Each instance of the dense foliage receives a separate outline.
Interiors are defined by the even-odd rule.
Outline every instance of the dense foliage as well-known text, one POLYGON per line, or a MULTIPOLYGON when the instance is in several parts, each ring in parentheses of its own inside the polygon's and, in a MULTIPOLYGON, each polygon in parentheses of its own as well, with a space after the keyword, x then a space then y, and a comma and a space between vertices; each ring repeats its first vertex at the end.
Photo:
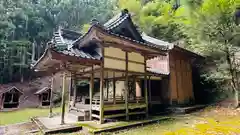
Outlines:
POLYGON ((46 43, 51 37, 53 32, 61 25, 62 27, 67 28, 73 29, 77 31, 81 31, 83 24, 90 22, 93 17, 97 18, 101 23, 111 16, 114 3, 114 0, 89 0, 85 1, 77 0, 13 0, 1 0, 0 3, 0 83, 4 83, 22 80, 32 74, 25 74, 30 71, 29 69, 30 65, 33 61, 38 59, 44 51, 46 43))
POLYGON ((135 18, 134 19, 139 25, 143 31, 152 36, 172 42, 176 42, 188 49, 190 49, 206 57, 208 62, 204 64, 205 70, 203 72, 203 76, 206 81, 217 83, 217 90, 229 90, 233 92, 237 100, 238 95, 240 78, 238 77, 239 67, 239 63, 240 29, 239 24, 240 12, 239 8, 240 4, 240 0, 155 0, 144 2, 137 0, 132 0, 130 1, 124 0, 119 1, 120 8, 128 8, 133 14, 135 18))

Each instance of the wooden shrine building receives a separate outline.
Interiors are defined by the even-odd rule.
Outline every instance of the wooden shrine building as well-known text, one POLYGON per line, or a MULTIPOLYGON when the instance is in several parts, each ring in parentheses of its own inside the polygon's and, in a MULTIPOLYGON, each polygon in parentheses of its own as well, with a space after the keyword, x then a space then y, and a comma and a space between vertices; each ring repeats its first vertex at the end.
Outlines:
POLYGON ((171 104, 174 102, 182 103, 186 100, 194 99, 192 86, 191 65, 191 59, 196 55, 172 44, 162 41, 140 33, 137 28, 133 23, 130 15, 127 10, 123 11, 104 24, 100 24, 97 20, 93 20, 92 24, 87 33, 83 34, 68 30, 59 28, 58 32, 55 32, 53 37, 41 58, 34 64, 33 68, 38 71, 46 71, 52 73, 63 72, 62 81, 62 122, 64 124, 66 92, 69 91, 70 106, 70 110, 82 111, 90 120, 94 118, 99 119, 100 123, 103 123, 105 119, 110 119, 120 117, 125 117, 127 121, 132 115, 144 115, 147 117, 149 113, 149 106, 156 104, 171 104), (84 96, 84 90, 78 87, 76 83, 82 80, 88 80, 89 86, 84 96), (66 78, 71 78, 71 86, 67 86, 66 78))

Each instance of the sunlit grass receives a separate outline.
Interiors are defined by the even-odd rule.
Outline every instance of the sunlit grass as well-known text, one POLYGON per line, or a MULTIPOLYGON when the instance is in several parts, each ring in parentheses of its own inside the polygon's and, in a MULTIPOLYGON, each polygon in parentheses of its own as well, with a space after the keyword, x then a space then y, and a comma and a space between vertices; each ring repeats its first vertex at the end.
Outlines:
POLYGON ((215 109, 217 108, 210 109, 208 108, 202 112, 196 114, 173 116, 176 119, 171 121, 167 121, 160 123, 151 125, 127 130, 119 133, 116 135, 225 135, 240 134, 240 113, 234 110, 228 109, 215 109))
MULTIPOLYGON (((16 110, 18 111, 4 112, 0 112, 0 126, 4 125, 17 123, 30 121, 31 116, 32 117, 39 116, 48 116, 49 112, 49 109, 35 108, 26 108, 28 109, 16 110)), ((60 112, 60 108, 55 108, 54 107, 53 112, 56 113, 60 112)))

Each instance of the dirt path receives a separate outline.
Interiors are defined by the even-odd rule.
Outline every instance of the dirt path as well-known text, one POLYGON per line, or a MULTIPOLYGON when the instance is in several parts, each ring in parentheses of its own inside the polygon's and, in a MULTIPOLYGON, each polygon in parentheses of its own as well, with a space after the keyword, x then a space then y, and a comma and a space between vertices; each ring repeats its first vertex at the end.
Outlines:
POLYGON ((11 124, 13 125, 4 126, 0 127, 0 135, 31 135, 36 132, 38 131, 38 129, 36 125, 34 123, 30 122, 24 122, 26 123, 11 124))

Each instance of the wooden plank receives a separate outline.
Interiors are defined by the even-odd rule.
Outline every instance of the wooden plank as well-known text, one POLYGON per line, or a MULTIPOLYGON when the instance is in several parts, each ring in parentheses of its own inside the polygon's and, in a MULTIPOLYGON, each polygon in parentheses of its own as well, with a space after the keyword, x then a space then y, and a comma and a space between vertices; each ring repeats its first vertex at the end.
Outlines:
MULTIPOLYGON (((124 61, 125 63, 125 58, 123 59, 124 58, 120 58, 112 56, 105 56, 105 58, 108 58, 116 60, 124 61)), ((132 60, 127 60, 132 63, 144 65, 144 62, 140 62, 132 60)))
POLYGON ((182 64, 181 67, 182 65, 182 80, 184 92, 184 99, 185 103, 188 103, 190 98, 189 92, 190 94, 189 87, 189 80, 187 72, 187 66, 188 62, 187 59, 185 59, 182 64))
POLYGON ((144 88, 145 86, 144 90, 145 94, 144 92, 145 97, 146 109, 146 117, 148 117, 148 92, 147 88, 148 90, 147 85, 147 76, 146 72, 147 74, 146 60, 146 56, 144 56, 144 64, 145 62, 144 66, 145 64, 144 70, 145 68, 144 81, 144 88))
POLYGON ((49 116, 51 119, 52 115, 53 111, 52 112, 53 104, 53 98, 54 84, 54 75, 56 74, 52 73, 51 80, 51 87, 50 91, 51 89, 50 100, 49 112, 49 116))
POLYGON ((128 69, 129 71, 138 72, 144 73, 145 69, 144 71, 144 65, 142 64, 135 64, 137 63, 128 62, 128 69))
POLYGON ((191 98, 194 100, 194 93, 193 88, 192 75, 192 68, 190 64, 189 63, 189 68, 188 66, 189 72, 188 71, 189 77, 189 89, 191 98))
POLYGON ((128 112, 129 114, 128 105, 128 92, 129 94, 128 89, 129 89, 128 86, 128 52, 124 52, 127 54, 125 54, 126 58, 126 62, 125 66, 126 64, 125 70, 125 74, 126 78, 125 83, 125 101, 126 115, 126 120, 129 120, 128 112))
POLYGON ((117 114, 109 115, 105 115, 104 118, 109 118, 107 119, 113 118, 122 117, 126 115, 125 113, 120 113, 122 114, 117 114))
MULTIPOLYGON (((93 96, 94 84, 94 73, 93 72, 91 73, 90 82, 89 92, 90 100, 90 113, 89 111, 90 115, 90 120, 92 120, 92 100, 93 96)), ((94 70, 93 67, 92 65, 92 70, 94 70)))
POLYGON ((109 58, 104 58, 105 64, 104 62, 104 66, 105 68, 116 69, 123 70, 124 72, 125 68, 125 61, 117 60, 109 58))
POLYGON ((184 78, 184 66, 185 62, 184 59, 178 60, 180 61, 179 65, 180 63, 179 67, 179 71, 181 86, 182 86, 181 89, 181 97, 182 95, 181 103, 183 103, 184 105, 186 98, 186 91, 185 86, 186 86, 184 78))
MULTIPOLYGON (((125 108, 124 104, 114 104, 116 105, 113 104, 111 105, 105 105, 104 107, 104 111, 110 111, 121 110, 125 110, 125 108)), ((128 103, 128 109, 144 108, 146 108, 146 104, 144 103, 128 103)))
POLYGON ((61 124, 65 124, 65 107, 66 93, 66 78, 67 74, 65 70, 63 73, 62 84, 62 101, 61 116, 61 124))
POLYGON ((145 114, 147 112, 142 111, 144 112, 132 112, 128 114, 130 115, 134 115, 145 114))
POLYGON ((91 117, 95 118, 100 119, 100 116, 95 114, 92 114, 91 117))
POLYGON ((127 54, 129 55, 129 60, 132 61, 139 62, 143 64, 144 64, 144 55, 143 57, 140 53, 132 52, 127 54))
POLYGON ((180 64, 180 60, 177 60, 176 63, 177 79, 177 87, 178 99, 178 103, 182 103, 183 101, 183 92, 182 88, 181 73, 180 64))

